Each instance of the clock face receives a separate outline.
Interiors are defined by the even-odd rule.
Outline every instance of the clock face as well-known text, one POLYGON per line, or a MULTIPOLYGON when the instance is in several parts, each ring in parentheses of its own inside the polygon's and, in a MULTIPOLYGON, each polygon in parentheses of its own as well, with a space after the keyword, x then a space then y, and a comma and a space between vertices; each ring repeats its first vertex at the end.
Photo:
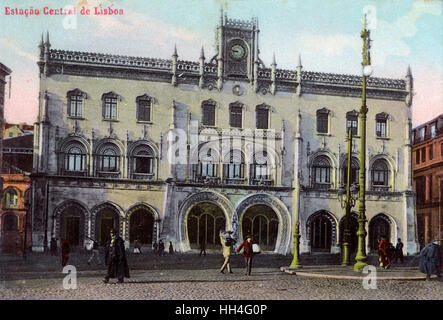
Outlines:
POLYGON ((242 60, 246 55, 246 49, 244 45, 239 43, 234 43, 230 48, 229 53, 231 57, 232 58, 236 60, 242 60))

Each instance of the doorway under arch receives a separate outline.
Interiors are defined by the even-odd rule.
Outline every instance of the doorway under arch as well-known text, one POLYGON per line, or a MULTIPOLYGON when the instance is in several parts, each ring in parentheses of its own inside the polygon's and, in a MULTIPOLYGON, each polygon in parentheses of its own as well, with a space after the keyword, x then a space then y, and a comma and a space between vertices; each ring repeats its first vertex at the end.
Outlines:
POLYGON ((120 224, 119 214, 114 210, 110 208, 104 208, 96 214, 96 221, 95 225, 96 229, 95 231, 96 237, 96 241, 102 246, 104 246, 108 240, 110 236, 110 230, 112 229, 119 230, 119 222, 120 224))
MULTIPOLYGON (((358 232, 358 222, 357 218, 358 218, 357 214, 353 213, 350 214, 348 225, 349 235, 348 242, 349 246, 348 247, 349 253, 355 253, 357 249, 358 241, 357 230, 358 232)), ((340 221, 340 243, 342 244, 344 241, 344 233, 345 221, 345 217, 343 217, 340 221)))
POLYGON ((149 246, 153 244, 154 224, 154 213, 150 209, 146 208, 139 208, 130 214, 129 223, 129 239, 131 246, 137 240, 143 245, 149 246))
POLYGON ((242 216, 241 223, 242 238, 245 239, 248 234, 252 236, 255 243, 258 243, 263 251, 274 251, 276 245, 278 234, 278 226, 279 222, 277 214, 275 213, 273 209, 266 205, 259 204, 249 207, 242 216))
POLYGON ((378 243, 382 236, 385 236, 389 242, 391 238, 391 221, 385 214, 379 214, 373 218, 372 218, 369 224, 369 238, 370 250, 376 252, 378 249, 378 243))
POLYGON ((204 243, 207 249, 220 249, 219 231, 226 228, 226 219, 223 210, 217 205, 211 202, 200 202, 192 207, 188 214, 187 220, 186 222, 188 239, 191 249, 199 249, 202 243, 204 243))

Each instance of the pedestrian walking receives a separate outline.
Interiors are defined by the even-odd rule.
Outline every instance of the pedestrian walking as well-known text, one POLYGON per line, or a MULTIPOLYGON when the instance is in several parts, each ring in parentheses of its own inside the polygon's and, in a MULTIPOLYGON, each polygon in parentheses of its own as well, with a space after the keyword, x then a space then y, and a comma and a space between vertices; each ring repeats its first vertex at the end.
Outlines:
POLYGON ((404 244, 402 243, 401 238, 398 238, 398 240, 395 249, 395 261, 396 263, 399 259, 401 263, 403 263, 403 259, 404 257, 403 252, 403 248, 404 244))
POLYGON ((165 246, 162 240, 160 238, 158 248, 159 257, 160 256, 164 255, 164 252, 165 246))
POLYGON ((253 241, 252 236, 248 235, 244 241, 240 244, 236 251, 239 252, 243 247, 243 251, 242 256, 244 257, 246 270, 245 271, 245 275, 251 276, 252 265, 253 255, 254 255, 253 250, 253 241))
POLYGON ((169 254, 174 254, 174 251, 172 241, 170 241, 169 246, 169 254))
POLYGON ((382 236, 379 242, 378 247, 378 253, 379 257, 380 267, 387 269, 390 267, 390 250, 389 243, 386 238, 385 236, 382 236))
POLYGON ((158 245, 156 241, 155 241, 153 245, 154 251, 154 253, 157 253, 158 251, 158 245))
POLYGON ((62 267, 65 267, 67 264, 69 257, 70 250, 70 246, 68 240, 64 239, 61 241, 61 245, 62 263, 62 267))
POLYGON ((135 239, 134 246, 134 253, 138 254, 142 254, 142 253, 141 249, 142 245, 139 239, 137 239, 136 241, 135 239))
POLYGON ((441 268, 440 263, 440 250, 437 239, 425 246, 420 253, 419 260, 419 269, 421 272, 426 274, 426 280, 429 281, 432 274, 436 274, 438 278, 442 277, 440 269, 441 268))
POLYGON ((50 247, 50 251, 52 256, 56 256, 57 254, 57 242, 55 238, 51 238, 50 247))
POLYGON ((200 257, 203 253, 204 256, 206 256, 206 243, 204 238, 202 238, 200 242, 200 253, 199 255, 200 257))
POLYGON ((124 283, 124 277, 130 278, 128 263, 127 265, 125 248, 123 239, 118 235, 117 230, 111 229, 110 234, 110 238, 108 241, 106 248, 105 259, 108 265, 107 275, 105 277, 104 282, 108 283, 110 278, 114 278, 117 277, 119 283, 124 283))
POLYGON ((92 252, 90 257, 88 260, 88 264, 89 266, 94 259, 95 259, 98 265, 99 264, 100 266, 101 262, 99 249, 99 245, 97 241, 93 240, 91 251, 92 252))
POLYGON ((220 242, 222 246, 222 251, 224 259, 224 262, 219 271, 223 274, 226 267, 229 273, 233 273, 231 269, 230 263, 231 251, 231 247, 235 242, 233 244, 233 240, 230 235, 231 234, 227 235, 224 234, 224 230, 220 230, 219 237, 220 235, 220 242))

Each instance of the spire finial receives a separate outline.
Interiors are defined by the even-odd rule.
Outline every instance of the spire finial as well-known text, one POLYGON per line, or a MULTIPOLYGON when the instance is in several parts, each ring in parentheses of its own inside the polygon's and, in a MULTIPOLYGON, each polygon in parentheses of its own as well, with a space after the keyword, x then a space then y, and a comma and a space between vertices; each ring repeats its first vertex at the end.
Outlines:
POLYGON ((205 59, 204 52, 204 47, 202 46, 201 48, 200 59, 205 59))
POLYGON ((175 43, 174 45, 174 51, 173 56, 177 57, 178 56, 177 51, 177 47, 175 43))
POLYGON ((41 36, 40 47, 43 47, 44 43, 44 36, 42 32, 41 36))
POLYGON ((301 54, 299 54, 298 57, 298 63, 297 67, 302 67, 301 56, 301 54))
POLYGON ((46 45, 50 45, 49 38, 49 31, 47 31, 46 38, 46 45))
POLYGON ((407 76, 413 77, 412 76, 412 74, 410 65, 408 65, 407 72, 407 76))
POLYGON ((275 51, 273 54, 272 65, 276 65, 275 51))

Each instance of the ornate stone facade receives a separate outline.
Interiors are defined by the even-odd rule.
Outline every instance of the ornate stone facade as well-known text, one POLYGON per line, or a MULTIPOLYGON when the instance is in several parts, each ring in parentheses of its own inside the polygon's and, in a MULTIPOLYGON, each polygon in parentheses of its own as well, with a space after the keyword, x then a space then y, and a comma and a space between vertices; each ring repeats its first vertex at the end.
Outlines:
MULTIPOLYGON (((291 253, 295 206, 300 207, 301 251, 338 252, 341 231, 337 222, 344 216, 338 193, 344 183, 342 176, 346 128, 346 114, 360 106, 361 77, 304 71, 300 60, 295 70, 277 69, 276 60, 268 67, 260 60, 258 46, 258 21, 237 21, 222 15, 216 32, 217 55, 207 61, 202 48, 198 62, 178 60, 178 49, 174 50, 171 59, 158 59, 58 50, 51 49, 48 37, 40 46, 40 78, 41 84, 39 116, 36 127, 33 185, 33 243, 35 250, 43 250, 51 236, 66 237, 67 220, 58 219, 63 203, 83 203, 69 221, 90 237, 96 237, 98 222, 104 229, 105 223, 97 220, 98 214, 110 206, 116 208, 119 229, 129 247, 136 222, 150 234, 146 241, 163 240, 174 242, 174 247, 181 251, 191 250, 191 237, 195 241, 189 212, 207 204, 205 211, 193 211, 198 223, 205 221, 202 233, 214 235, 221 226, 233 230, 240 241, 249 231, 275 253, 291 253), (329 229, 317 228, 318 211, 330 224, 329 229), (325 248, 312 247, 311 242, 316 237, 327 240, 325 248), (146 213, 147 217, 131 218, 134 211, 146 213), (315 111, 328 110, 320 122, 315 111), (294 192, 297 182, 301 185, 299 196, 294 192), (222 214, 210 212, 215 205, 222 214), (59 223, 66 227, 53 229, 59 223)), ((410 151, 408 124, 410 120, 410 96, 412 77, 409 73, 404 80, 373 78, 368 82, 368 150, 368 190, 367 215, 369 221, 379 213, 384 213, 392 219, 397 227, 391 238, 402 236, 409 253, 416 252, 415 225, 408 162, 410 151), (380 119, 375 116, 384 112, 390 116, 380 119)), ((354 140, 354 156, 358 158, 358 141, 354 140)))

